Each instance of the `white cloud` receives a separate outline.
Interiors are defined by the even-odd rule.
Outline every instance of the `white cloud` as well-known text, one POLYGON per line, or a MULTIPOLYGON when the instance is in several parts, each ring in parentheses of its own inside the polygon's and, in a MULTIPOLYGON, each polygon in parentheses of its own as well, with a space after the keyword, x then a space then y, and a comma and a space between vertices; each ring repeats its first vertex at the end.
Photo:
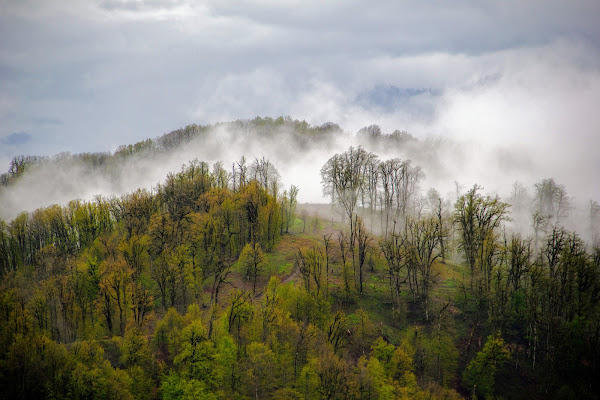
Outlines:
MULTIPOLYGON (((332 120, 351 132, 376 122, 387 132, 404 129, 423 138, 433 135, 478 143, 473 150, 443 161, 450 165, 462 160, 462 180, 468 181, 534 179, 551 176, 574 187, 579 197, 600 197, 595 182, 600 181, 600 166, 594 151, 599 146, 600 114, 596 109, 600 101, 600 26, 597 22, 600 4, 589 1, 568 4, 560 1, 494 2, 423 3, 419 1, 362 3, 356 2, 285 1, 197 2, 185 0, 117 1, 0 0, 0 138, 15 132, 30 132, 32 141, 0 150, 2 166, 15 154, 114 150, 120 144, 132 143, 192 123, 206 123, 259 116, 289 115, 319 124, 332 120), (404 89, 433 89, 427 93, 386 108, 370 107, 356 99, 381 84, 404 89), (501 147, 503 165, 519 165, 501 179, 493 177, 503 171, 491 168, 485 176, 482 167, 498 156, 489 148, 501 147), (62 122, 58 124, 38 124, 41 117, 62 122)), ((440 179, 449 179, 450 174, 439 173, 440 179)))

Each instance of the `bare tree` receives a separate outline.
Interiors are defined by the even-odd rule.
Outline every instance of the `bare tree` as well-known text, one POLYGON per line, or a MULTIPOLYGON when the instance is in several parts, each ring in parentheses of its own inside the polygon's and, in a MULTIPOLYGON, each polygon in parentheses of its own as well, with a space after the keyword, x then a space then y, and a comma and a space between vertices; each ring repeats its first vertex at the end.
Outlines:
POLYGON ((349 248, 351 253, 353 269, 356 267, 355 248, 356 237, 355 216, 355 211, 359 198, 363 195, 363 191, 366 183, 367 167, 377 157, 373 154, 368 152, 361 147, 356 148, 350 147, 347 151, 341 154, 337 154, 330 158, 322 168, 321 172, 323 191, 326 196, 330 195, 334 199, 343 207, 346 215, 350 221, 350 227, 349 248))
POLYGON ((342 259, 342 274, 346 291, 348 295, 350 292, 350 286, 349 284, 350 276, 347 264, 348 240, 345 234, 340 229, 338 236, 338 242, 342 259))
POLYGON ((440 254, 444 264, 446 260, 446 247, 445 245, 447 240, 450 235, 448 231, 449 230, 446 221, 443 199, 441 197, 438 191, 433 188, 429 190, 428 195, 429 206, 433 214, 437 220, 439 228, 438 230, 440 249, 440 254))
POLYGON ((364 293, 363 292, 363 276, 364 266, 366 259, 367 254, 370 248, 370 244, 372 240, 365 227, 362 219, 358 218, 356 223, 357 231, 358 253, 358 289, 360 294, 364 293))
POLYGON ((316 287, 316 296, 320 295, 322 284, 322 272, 325 261, 322 250, 317 246, 316 246, 304 252, 298 250, 296 257, 296 262, 303 279, 307 292, 311 294, 311 282, 314 282, 316 287))
POLYGON ((419 187, 419 182, 424 178, 424 174, 419 166, 413 166, 410 160, 402 161, 396 158, 379 163, 379 172, 382 190, 380 201, 382 204, 382 229, 385 235, 389 232, 389 228, 392 220, 396 221, 400 219, 405 220, 408 215, 410 209, 414 206, 419 187))
POLYGON ((401 163, 399 159, 391 159, 380 163, 379 168, 380 178, 381 176, 382 193, 379 201, 382 203, 382 215, 381 213, 382 220, 381 224, 384 235, 388 234, 391 221, 393 218, 392 212, 393 208, 396 189, 395 181, 394 177, 396 174, 400 164, 401 163))
POLYGON ((277 195, 276 187, 277 189, 280 179, 280 174, 271 162, 263 156, 261 159, 255 158, 250 167, 250 174, 252 179, 256 180, 265 191, 270 192, 275 198, 277 195))
POLYGON ((289 233, 289 226, 294 214, 297 203, 297 196, 300 189, 296 186, 291 184, 288 194, 288 202, 286 208, 286 215, 285 219, 286 225, 286 233, 289 233))
POLYGON ((233 163, 232 170, 232 175, 233 191, 239 191, 245 186, 247 182, 247 178, 248 168, 246 164, 246 159, 243 155, 239 162, 233 163))
POLYGON ((535 195, 534 202, 536 211, 538 211, 554 220, 554 224, 559 224, 561 218, 566 216, 571 206, 570 199, 564 186, 556 183, 551 177, 550 179, 545 179, 540 182, 535 184, 535 195))
POLYGON ((549 215, 545 214, 538 210, 533 212, 532 219, 532 226, 534 230, 534 249, 538 249, 539 236, 541 234, 539 233, 546 234, 549 225, 550 217, 549 215))
POLYGON ((406 237, 409 279, 408 279, 411 290, 419 299, 423 303, 426 321, 429 321, 429 292, 432 285, 434 276, 432 271, 432 267, 436 259, 441 256, 439 248, 439 224, 436 218, 426 218, 424 219, 409 221, 407 224, 406 237))
POLYGON ((395 296, 398 300, 401 292, 401 284, 405 282, 402 272, 406 264, 405 245, 405 236, 396 233, 392 229, 392 233, 384 237, 380 242, 380 248, 386 260, 388 267, 388 271, 390 283, 390 289, 392 300, 395 296))
POLYGON ((324 246, 325 250, 325 254, 326 280, 326 287, 325 285, 326 296, 328 296, 329 292, 329 267, 330 263, 331 251, 333 246, 332 239, 331 241, 332 234, 328 234, 323 236, 324 246))
POLYGON ((308 217, 308 213, 306 209, 307 208, 302 208, 300 214, 301 212, 301 219, 303 223, 303 228, 302 233, 304 233, 305 232, 306 224, 308 217))
POLYGON ((223 162, 220 161, 213 164, 213 170, 211 176, 213 180, 216 187, 224 189, 228 187, 228 183, 231 178, 230 174, 223 168, 223 162))
POLYGON ((356 148, 350 147, 347 151, 341 154, 337 154, 330 158, 322 168, 321 171, 322 182, 324 195, 330 196, 343 207, 347 216, 350 220, 352 225, 355 208, 357 205, 359 198, 363 193, 368 163, 372 161, 375 156, 365 150, 361 147, 356 148))
POLYGON ((528 208, 527 205, 531 202, 531 198, 527 190, 523 184, 517 181, 513 182, 513 189, 511 194, 510 203, 512 207, 514 213, 519 214, 528 208))
POLYGON ((473 286, 476 271, 476 266, 479 266, 481 271, 485 274, 484 280, 489 283, 491 277, 489 273, 490 269, 486 265, 486 260, 490 253, 486 253, 486 246, 493 246, 495 238, 493 230, 498 229, 502 221, 506 220, 509 206, 507 203, 501 202, 497 196, 493 198, 489 196, 484 197, 477 192, 482 188, 476 184, 467 193, 459 198, 455 205, 454 221, 459 227, 461 233, 460 244, 471 270, 471 286, 473 286))
POLYGON ((401 217, 406 218, 408 210, 418 190, 418 185, 420 181, 424 176, 422 169, 418 166, 412 166, 410 160, 406 160, 401 163, 400 174, 395 178, 398 179, 396 195, 397 197, 397 206, 401 217))

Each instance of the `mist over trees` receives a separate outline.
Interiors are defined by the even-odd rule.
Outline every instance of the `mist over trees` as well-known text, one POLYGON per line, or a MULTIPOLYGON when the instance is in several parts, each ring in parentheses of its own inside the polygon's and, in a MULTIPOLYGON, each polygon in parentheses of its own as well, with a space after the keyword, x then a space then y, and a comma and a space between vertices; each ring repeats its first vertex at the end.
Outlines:
POLYGON ((231 163, 245 156, 248 165, 255 159, 265 157, 278 166, 286 186, 293 184, 301 189, 299 201, 304 202, 324 202, 318 182, 320 166, 333 154, 343 152, 351 142, 356 146, 360 145, 387 158, 409 159, 428 170, 429 186, 436 186, 444 194, 447 189, 439 183, 458 179, 454 174, 456 165, 461 165, 464 156, 457 144, 448 140, 434 139, 417 140, 406 132, 381 133, 377 136, 360 133, 348 133, 334 123, 315 125, 288 118, 258 118, 208 125, 190 125, 154 139, 146 139, 132 145, 119 146, 111 153, 60 154, 40 157, 18 156, 12 163, 19 166, 2 175, 0 189, 0 218, 12 219, 22 211, 32 211, 40 207, 58 203, 63 205, 76 198, 91 200, 94 195, 117 196, 142 188, 149 190, 159 182, 164 181, 168 173, 178 169, 182 163, 198 158, 212 164, 222 161, 229 172, 231 163))
MULTIPOLYGON (((14 398, 224 398, 323 399, 595 398, 600 388, 600 206, 593 199, 582 207, 559 181, 545 177, 530 185, 516 182, 505 196, 487 191, 477 183, 466 189, 457 181, 446 194, 427 186, 427 176, 438 174, 419 150, 426 145, 404 132, 385 134, 374 124, 356 133, 361 142, 332 152, 329 147, 343 131, 335 123, 313 127, 300 120, 259 119, 222 124, 248 134, 243 146, 261 135, 266 143, 282 136, 300 150, 324 147, 319 168, 321 183, 313 180, 330 204, 300 204, 301 187, 284 175, 287 167, 260 153, 209 162, 193 158, 167 173, 160 183, 118 195, 101 195, 21 212, 8 221, 0 220, 0 392, 14 398), (388 149, 415 150, 414 160, 388 149)), ((86 164, 86 177, 115 174, 122 162, 157 162, 204 137, 210 147, 215 127, 190 126, 155 139, 121 147, 113 154, 17 157, 2 179, 2 191, 9 191, 44 169, 86 164)), ((285 150, 281 149, 289 164, 296 162, 285 150)))

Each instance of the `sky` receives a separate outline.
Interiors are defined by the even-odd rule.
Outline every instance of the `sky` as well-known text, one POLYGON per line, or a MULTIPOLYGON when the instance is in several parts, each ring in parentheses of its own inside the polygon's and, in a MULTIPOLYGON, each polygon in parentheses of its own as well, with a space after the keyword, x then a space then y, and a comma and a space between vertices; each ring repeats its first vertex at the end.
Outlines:
POLYGON ((464 168, 482 168, 486 148, 502 152, 508 175, 516 163, 532 167, 539 178, 554 177, 581 199, 600 198, 600 159, 596 154, 600 146, 600 1, 370 1, 258 0, 254 1, 128 0, 0 0, 0 172, 6 171, 15 154, 48 155, 59 153, 114 151, 118 146, 154 137, 192 123, 205 124, 264 116, 288 115, 317 125, 331 120, 350 133, 375 122, 386 132, 405 130, 419 138, 439 137, 476 145, 475 164, 466 163, 464 168))

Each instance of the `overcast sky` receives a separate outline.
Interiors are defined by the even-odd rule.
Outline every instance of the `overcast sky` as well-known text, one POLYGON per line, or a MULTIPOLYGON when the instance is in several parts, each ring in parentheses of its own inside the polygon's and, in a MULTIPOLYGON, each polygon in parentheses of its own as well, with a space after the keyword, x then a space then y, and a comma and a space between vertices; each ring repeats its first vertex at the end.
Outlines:
POLYGON ((0 173, 7 170, 10 159, 17 154, 51 155, 60 152, 114 151, 118 145, 155 137, 191 123, 207 124, 227 120, 286 115, 315 124, 334 121, 350 132, 376 122, 386 131, 407 130, 417 137, 439 136, 529 153, 542 173, 574 186, 591 188, 580 195, 600 198, 600 159, 596 154, 600 145, 600 1, 362 1, 263 1, 113 0, 0 0, 0 173))

